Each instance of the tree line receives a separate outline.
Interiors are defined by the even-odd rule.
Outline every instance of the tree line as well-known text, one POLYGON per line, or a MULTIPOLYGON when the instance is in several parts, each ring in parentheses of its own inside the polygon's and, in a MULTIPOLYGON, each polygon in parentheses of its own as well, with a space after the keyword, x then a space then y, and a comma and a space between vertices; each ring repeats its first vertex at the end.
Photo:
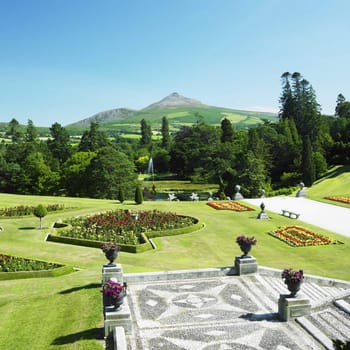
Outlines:
POLYGON ((137 184, 137 174, 146 171, 149 160, 152 156, 155 172, 160 173, 172 173, 181 179, 188 179, 197 183, 217 183, 222 197, 233 195, 235 184, 240 184, 244 195, 248 197, 258 196, 262 188, 268 191, 294 186, 302 180, 308 187, 326 172, 330 165, 350 164, 350 102, 340 93, 336 99, 335 116, 323 116, 315 92, 311 84, 297 72, 292 74, 286 72, 281 77, 282 90, 280 97, 279 121, 275 123, 265 120, 260 126, 244 130, 236 130, 228 119, 224 118, 219 127, 207 125, 201 116, 197 114, 197 122, 190 126, 183 126, 173 135, 169 130, 169 123, 166 117, 162 117, 161 136, 160 140, 153 140, 150 124, 144 118, 140 124, 141 139, 131 140, 117 136, 111 139, 100 128, 98 123, 92 122, 88 130, 84 132, 79 142, 73 144, 68 131, 57 122, 50 127, 50 138, 44 141, 39 139, 37 129, 30 119, 23 134, 16 119, 9 121, 6 134, 12 141, 8 143, 4 142, 0 143, 0 191, 7 193, 121 199, 133 198, 137 184))

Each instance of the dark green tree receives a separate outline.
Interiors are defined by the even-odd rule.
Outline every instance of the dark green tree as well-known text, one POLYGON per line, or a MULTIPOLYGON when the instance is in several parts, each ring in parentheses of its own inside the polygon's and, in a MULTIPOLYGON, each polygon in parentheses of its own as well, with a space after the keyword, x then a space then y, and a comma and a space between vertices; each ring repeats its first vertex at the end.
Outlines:
POLYGON ((20 129, 20 125, 18 121, 14 118, 9 122, 8 126, 8 130, 6 133, 6 135, 10 137, 13 143, 19 142, 22 138, 22 133, 20 129))
POLYGON ((119 203, 123 203, 125 200, 125 196, 124 191, 122 186, 119 186, 118 193, 118 197, 117 199, 121 202, 119 203))
POLYGON ((145 147, 149 150, 151 149, 152 143, 152 135, 151 126, 147 123, 145 119, 142 119, 141 122, 141 136, 140 143, 141 147, 145 147))
POLYGON ((168 120, 166 116, 163 116, 162 121, 161 131, 162 137, 161 147, 166 150, 169 150, 170 146, 170 137, 169 128, 169 124, 168 120))
POLYGON ((100 127, 98 123, 94 122, 91 122, 89 130, 85 131, 82 136, 78 149, 78 151, 83 152, 95 152, 99 150, 101 148, 110 145, 110 143, 105 132, 99 130, 100 127))
POLYGON ((54 123, 50 129, 51 135, 51 139, 48 139, 47 144, 53 156, 58 160, 60 165, 61 165, 69 158, 72 153, 72 147, 70 143, 70 137, 66 129, 62 127, 59 123, 54 123))
POLYGON ((113 147, 104 147, 99 150, 95 158, 94 157, 86 170, 86 175, 89 179, 87 195, 93 198, 98 198, 117 199, 119 189, 122 185, 126 197, 130 198, 135 187, 135 183, 137 176, 133 162, 130 161, 124 153, 116 151, 113 147))
POLYGON ((29 143, 32 143, 37 141, 38 137, 38 133, 37 129, 34 125, 33 121, 29 119, 28 122, 27 127, 25 133, 25 141, 29 143))
POLYGON ((338 117, 343 118, 350 118, 350 101, 346 101, 345 97, 341 94, 339 94, 337 98, 335 111, 335 115, 338 117))
POLYGON ((229 142, 233 142, 234 132, 234 128, 233 130, 232 123, 226 118, 224 118, 221 122, 221 141, 222 143, 229 142))
POLYGON ((40 222, 40 231, 42 228, 42 218, 46 216, 47 214, 47 209, 41 204, 38 205, 38 206, 34 208, 34 215, 39 218, 40 222))
POLYGON ((313 182, 314 182, 316 177, 314 160, 312 147, 311 142, 309 136, 304 136, 303 141, 302 162, 302 176, 304 184, 309 187, 312 186, 313 182))
POLYGON ((282 85, 282 91, 279 102, 280 102, 280 110, 279 114, 280 120, 290 119, 294 117, 293 116, 295 111, 295 106, 291 87, 290 82, 291 74, 288 72, 284 72, 281 77, 282 85))
POLYGON ((68 196, 77 197, 84 197, 88 196, 87 190, 88 186, 88 182, 90 181, 89 174, 87 170, 92 160, 92 159, 96 157, 96 152, 76 152, 63 164, 62 169, 62 186, 68 196))
POLYGON ((260 158, 256 156, 253 152, 249 150, 244 156, 239 170, 238 175, 237 184, 241 185, 243 195, 249 197, 255 197, 261 194, 261 190, 265 188, 266 180, 266 173, 264 161, 260 158))

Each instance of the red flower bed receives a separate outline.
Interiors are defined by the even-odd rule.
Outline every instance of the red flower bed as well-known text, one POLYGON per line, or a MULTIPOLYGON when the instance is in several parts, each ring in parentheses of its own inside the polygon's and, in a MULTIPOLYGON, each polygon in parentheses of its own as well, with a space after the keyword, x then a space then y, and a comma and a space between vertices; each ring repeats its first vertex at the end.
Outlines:
POLYGON ((343 203, 348 204, 350 205, 350 199, 349 197, 337 196, 330 196, 326 197, 323 197, 326 199, 339 202, 343 203))
POLYGON ((337 242, 326 237, 299 226, 292 226, 285 226, 273 232, 269 234, 277 238, 294 247, 311 246, 324 245, 333 244, 337 243, 337 242))
POLYGON ((246 211, 251 211, 255 210, 243 204, 236 201, 225 201, 223 202, 207 202, 207 206, 208 205, 213 208, 219 210, 230 210, 239 212, 246 211))

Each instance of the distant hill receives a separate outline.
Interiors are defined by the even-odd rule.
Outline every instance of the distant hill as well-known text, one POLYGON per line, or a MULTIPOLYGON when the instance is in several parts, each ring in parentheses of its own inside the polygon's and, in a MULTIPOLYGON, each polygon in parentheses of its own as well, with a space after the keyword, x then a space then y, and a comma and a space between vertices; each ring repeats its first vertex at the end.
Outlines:
POLYGON ((183 125, 191 125, 199 121, 205 122, 211 125, 220 125, 222 119, 226 118, 230 120, 236 129, 244 129, 261 124, 263 120, 278 121, 277 114, 265 112, 245 111, 207 105, 197 100, 183 96, 175 92, 154 103, 138 111, 124 108, 119 108, 101 112, 90 117, 66 126, 67 130, 77 130, 88 127, 92 121, 99 123, 102 130, 109 131, 114 131, 121 134, 126 133, 140 133, 140 120, 145 119, 151 126, 153 131, 160 130, 162 117, 167 116, 170 127, 170 131, 175 132, 183 125))

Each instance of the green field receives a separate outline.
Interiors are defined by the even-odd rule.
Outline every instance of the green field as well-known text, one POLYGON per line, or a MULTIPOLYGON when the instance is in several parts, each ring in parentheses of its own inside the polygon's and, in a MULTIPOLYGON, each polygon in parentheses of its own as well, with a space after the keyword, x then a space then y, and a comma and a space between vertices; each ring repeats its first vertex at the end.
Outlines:
MULTIPOLYGON (((259 265, 282 269, 288 267, 303 269, 305 273, 340 279, 350 280, 350 239, 302 222, 298 219, 298 224, 344 243, 337 245, 293 248, 269 235, 268 232, 283 225, 294 224, 293 220, 274 213, 268 212, 270 220, 256 220, 259 209, 249 212, 218 211, 208 206, 205 201, 199 202, 174 202, 164 201, 146 202, 138 206, 130 202, 123 204, 108 200, 95 200, 83 198, 45 197, 0 194, 0 207, 11 207, 19 205, 56 204, 64 204, 66 209, 46 216, 43 220, 44 229, 39 231, 39 221, 36 217, 8 218, 0 219, 3 230, 0 234, 0 253, 9 254, 75 266, 78 271, 59 277, 0 281, 0 349, 12 350, 23 349, 103 349, 104 342, 95 338, 101 337, 102 316, 100 287, 101 279, 101 267, 106 261, 100 249, 83 247, 46 242, 45 238, 54 222, 69 217, 118 208, 137 210, 156 209, 194 216, 204 223, 205 227, 198 232, 171 237, 155 238, 157 249, 140 254, 120 253, 118 260, 126 273, 149 271, 158 271, 228 266, 233 265, 235 256, 242 254, 234 239, 239 235, 254 235, 258 241, 251 252, 257 259, 259 265)), ((342 168, 338 176, 326 178, 308 190, 309 197, 320 199, 327 195, 350 195, 349 190, 350 173, 342 168)), ((164 190, 175 189, 187 191, 204 188, 195 188, 189 183, 177 183, 165 180, 157 184, 157 188, 164 190)))

